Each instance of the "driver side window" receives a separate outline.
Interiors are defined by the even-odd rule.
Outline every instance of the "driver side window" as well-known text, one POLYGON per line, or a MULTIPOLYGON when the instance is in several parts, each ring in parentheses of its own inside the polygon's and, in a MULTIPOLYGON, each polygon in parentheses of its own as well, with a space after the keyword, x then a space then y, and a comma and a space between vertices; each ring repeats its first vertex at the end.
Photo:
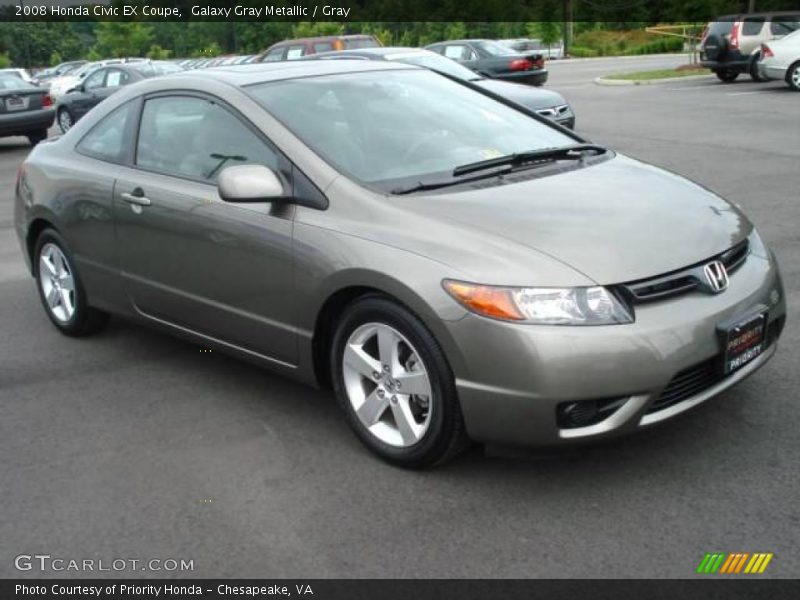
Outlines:
POLYGON ((106 74, 106 69, 101 69, 89 75, 84 84, 84 89, 88 90, 95 89, 103 87, 106 74))
POLYGON ((210 183, 215 181, 220 172, 226 167, 247 164, 258 164, 277 169, 277 158, 273 150, 229 110, 208 99, 188 96, 169 96, 149 99, 145 102, 141 118, 135 164, 142 168, 210 183))

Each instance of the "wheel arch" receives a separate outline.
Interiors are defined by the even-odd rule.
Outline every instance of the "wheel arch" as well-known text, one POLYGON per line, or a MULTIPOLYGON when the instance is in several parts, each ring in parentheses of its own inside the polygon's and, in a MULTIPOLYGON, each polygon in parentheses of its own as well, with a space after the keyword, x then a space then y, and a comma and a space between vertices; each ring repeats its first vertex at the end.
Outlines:
POLYGON ((313 373, 320 387, 327 388, 331 386, 329 367, 329 352, 338 319, 347 307, 360 298, 371 295, 381 296, 397 303, 413 314, 431 333, 443 349, 453 369, 456 365, 451 361, 460 360, 451 342, 442 319, 453 320, 463 317, 463 310, 442 291, 446 301, 453 304, 443 315, 440 307, 433 307, 415 291, 404 284, 386 275, 370 272, 368 277, 347 277, 347 281, 333 287, 326 293, 314 319, 311 348, 313 373))
POLYGON ((52 229, 58 232, 58 228, 48 219, 43 217, 37 217, 32 220, 28 226, 26 234, 26 250, 30 261, 31 271, 31 275, 35 275, 35 267, 34 254, 37 241, 42 232, 46 229, 52 229))

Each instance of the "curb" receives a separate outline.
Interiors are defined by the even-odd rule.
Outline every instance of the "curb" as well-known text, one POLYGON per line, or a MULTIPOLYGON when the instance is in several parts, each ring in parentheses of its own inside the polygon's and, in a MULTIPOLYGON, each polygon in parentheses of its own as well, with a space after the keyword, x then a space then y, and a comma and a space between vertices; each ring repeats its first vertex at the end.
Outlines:
POLYGON ((612 79, 601 77, 596 77, 593 81, 596 85, 611 86, 649 85, 655 84, 672 83, 683 81, 703 80, 710 77, 714 74, 710 74, 695 75, 680 77, 665 78, 645 80, 634 80, 612 79))

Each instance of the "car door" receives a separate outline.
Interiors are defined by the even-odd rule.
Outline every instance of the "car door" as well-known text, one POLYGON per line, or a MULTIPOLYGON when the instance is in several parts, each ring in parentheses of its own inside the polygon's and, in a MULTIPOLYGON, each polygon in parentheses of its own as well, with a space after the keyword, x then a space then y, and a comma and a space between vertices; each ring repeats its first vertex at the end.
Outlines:
POLYGON ((219 199, 215 179, 227 165, 263 164, 276 170, 288 190, 290 165, 244 118, 217 99, 194 94, 147 96, 143 103, 133 164, 119 174, 114 191, 114 208, 120 264, 127 294, 135 310, 148 318, 195 332, 291 366, 297 357, 293 312, 292 238, 294 206, 287 203, 230 204, 219 199))
POLYGON ((98 93, 104 86, 107 69, 103 68, 90 74, 85 79, 77 90, 68 94, 65 100, 69 105, 75 119, 76 120, 83 116, 100 101, 98 98, 98 93))

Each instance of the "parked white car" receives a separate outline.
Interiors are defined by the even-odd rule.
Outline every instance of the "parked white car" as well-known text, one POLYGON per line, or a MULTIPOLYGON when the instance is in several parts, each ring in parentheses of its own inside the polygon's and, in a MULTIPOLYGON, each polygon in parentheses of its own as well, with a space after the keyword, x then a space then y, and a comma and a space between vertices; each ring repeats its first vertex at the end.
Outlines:
POLYGON ((761 60, 758 65, 761 76, 767 79, 786 81, 790 88, 796 91, 800 91, 800 29, 778 40, 774 40, 762 45, 761 60))
POLYGON ((518 38, 513 39, 504 39, 498 40, 498 42, 520 53, 528 53, 533 52, 541 54, 548 60, 564 58, 564 52, 563 41, 558 41, 548 45, 538 39, 518 38))
POLYGON ((66 75, 52 79, 50 85, 50 95, 54 101, 81 83, 86 76, 98 68, 109 65, 130 62, 144 61, 144 58, 116 58, 86 63, 78 69, 70 72, 66 75))
POLYGON ((20 68, 3 68, 5 69, 0 69, 0 73, 10 74, 19 77, 23 81, 31 85, 35 85, 32 78, 30 74, 26 69, 20 68))

